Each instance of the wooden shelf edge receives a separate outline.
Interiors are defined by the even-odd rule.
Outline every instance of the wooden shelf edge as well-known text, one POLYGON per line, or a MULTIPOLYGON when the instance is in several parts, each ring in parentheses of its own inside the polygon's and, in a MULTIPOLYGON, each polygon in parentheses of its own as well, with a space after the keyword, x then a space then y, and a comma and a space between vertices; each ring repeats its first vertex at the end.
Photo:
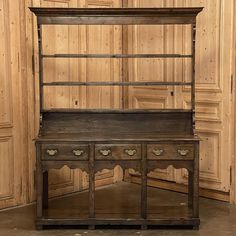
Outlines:
POLYGON ((61 81, 63 82, 46 82, 42 83, 42 86, 169 86, 192 86, 193 83, 191 82, 67 82, 61 81))
POLYGON ((45 109, 41 112, 43 113, 54 112, 65 112, 71 113, 69 112, 84 113, 182 113, 189 113, 194 112, 190 109, 72 109, 74 108, 69 109, 65 109, 61 108, 62 109, 45 109))
POLYGON ((192 55, 173 54, 45 54, 41 56, 44 58, 191 58, 194 56, 192 55))

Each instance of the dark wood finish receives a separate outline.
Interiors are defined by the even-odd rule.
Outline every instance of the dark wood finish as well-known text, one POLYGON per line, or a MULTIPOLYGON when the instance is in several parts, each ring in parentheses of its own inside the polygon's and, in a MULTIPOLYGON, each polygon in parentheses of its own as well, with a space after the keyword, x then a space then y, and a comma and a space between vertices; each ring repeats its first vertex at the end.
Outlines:
POLYGON ((199 218, 189 218, 188 216, 186 217, 175 219, 161 219, 157 218, 153 219, 123 219, 125 218, 109 219, 105 218, 93 220, 91 219, 82 220, 84 219, 71 219, 67 218, 59 219, 40 219, 38 222, 39 225, 50 226, 71 226, 82 225, 80 226, 89 225, 122 225, 126 226, 131 225, 136 225, 163 226, 188 226, 197 227, 200 223, 200 222, 199 218))
POLYGON ((192 185, 193 181, 193 171, 190 171, 189 169, 188 174, 188 204, 189 208, 192 208, 193 206, 193 183, 192 185))
MULTIPOLYGON (((196 87, 195 78, 195 56, 194 56, 192 60, 192 80, 193 84, 191 88, 191 101, 193 114, 192 117, 192 121, 193 131, 195 131, 195 111, 196 113, 195 106, 195 85, 196 87)), ((195 55, 196 42, 196 24, 192 24, 191 30, 192 36, 192 55, 195 55)))
POLYGON ((70 112, 66 113, 55 112, 53 113, 44 113, 43 118, 42 127, 40 131, 40 138, 49 138, 55 136, 55 133, 58 137, 61 135, 65 137, 67 135, 74 136, 72 135, 79 136, 80 141, 87 141, 91 139, 95 141, 99 138, 108 138, 108 142, 113 137, 123 139, 130 137, 139 140, 144 138, 136 135, 144 135, 144 137, 153 137, 170 136, 170 135, 178 137, 178 136, 187 137, 192 135, 192 112, 173 112, 170 117, 169 112, 133 113, 97 113, 74 113, 70 112))
MULTIPOLYGON (((90 219, 94 219, 95 217, 95 208, 94 204, 95 198, 94 200, 95 186, 95 178, 94 161, 94 146, 95 145, 91 144, 89 146, 90 155, 89 156, 89 217, 90 219)), ((93 229, 94 227, 94 225, 92 224, 90 224, 90 229, 93 229)))
POLYGON ((195 143, 195 156, 193 166, 193 199, 193 217, 198 218, 199 216, 199 143, 195 143))
POLYGON ((192 58, 192 55, 171 54, 170 54, 45 54, 41 56, 44 58, 192 58))
POLYGON ((170 18, 174 18, 178 16, 183 18, 187 16, 192 16, 196 17, 198 13, 200 13, 203 9, 202 7, 190 8, 153 8, 56 8, 36 7, 30 7, 29 9, 37 16, 45 17, 49 16, 50 17, 55 17, 62 16, 60 17, 83 16, 95 16, 98 18, 101 16, 111 16, 115 18, 117 16, 124 16, 135 17, 140 16, 144 17, 155 16, 164 16, 170 18))
POLYGON ((162 86, 169 85, 169 86, 173 85, 178 86, 182 86, 187 85, 185 86, 190 86, 193 84, 190 82, 65 82, 61 81, 63 82, 45 82, 41 85, 46 86, 162 86))
POLYGON ((126 25, 137 25, 135 24, 144 25, 156 25, 161 24, 159 25, 172 24, 194 24, 195 22, 195 17, 191 16, 182 17, 180 16, 176 16, 173 18, 168 18, 165 16, 160 17, 158 16, 153 16, 149 17, 141 16, 132 17, 128 16, 117 16, 115 20, 114 17, 105 16, 97 17, 90 16, 66 17, 42 17, 38 16, 38 22, 41 26, 42 24, 47 25, 52 25, 50 24, 58 25, 56 24, 63 25, 78 25, 76 24, 85 25, 121 25, 119 24, 126 25))
MULTIPOLYGON (((144 219, 148 218, 147 217, 147 160, 146 162, 147 156, 147 148, 146 144, 143 143, 142 146, 142 157, 141 174, 141 179, 142 177, 141 186, 141 217, 144 219)), ((143 230, 145 227, 145 225, 143 225, 143 230)))
POLYGON ((88 154, 89 156, 88 149, 88 145, 75 143, 66 144, 56 143, 50 144, 46 143, 48 144, 42 144, 42 160, 69 160, 73 161, 80 160, 88 160, 88 154))
POLYGON ((148 225, 164 225, 169 226, 176 225, 198 227, 200 223, 199 217, 198 200, 199 168, 199 140, 195 133, 195 56, 196 16, 203 8, 125 8, 121 9, 111 8, 82 9, 64 8, 29 8, 37 17, 39 56, 40 110, 41 118, 41 125, 39 135, 35 140, 37 153, 36 169, 37 175, 37 208, 36 227, 40 229, 47 225, 88 225, 90 229, 94 229, 96 225, 140 225, 142 229, 146 229, 148 225), (71 109, 55 109, 45 110, 43 106, 43 86, 122 86, 122 107, 127 109, 127 94, 128 86, 191 86, 191 109, 187 110, 180 109, 126 110, 93 110, 71 109), (44 24, 66 24, 70 25, 77 24, 85 25, 92 24, 96 25, 100 24, 115 25, 122 24, 123 31, 122 35, 124 46, 121 54, 60 54, 44 55, 42 51, 42 39, 41 32, 44 24), (131 168, 141 173, 141 200, 139 214, 124 218, 117 215, 112 218, 107 218, 105 213, 95 212, 95 173, 104 169, 112 169, 118 165, 125 169, 131 168), (85 219, 73 218, 50 218, 48 206, 48 170, 53 169, 60 169, 65 165, 72 169, 79 168, 89 174, 88 214, 85 219), (192 24, 192 50, 191 55, 172 54, 128 54, 128 44, 127 27, 130 24, 192 24), (121 58, 123 67, 122 81, 112 82, 79 82, 62 81, 46 83, 43 79, 43 65, 42 60, 49 58, 121 58), (176 169, 185 168, 189 173, 189 188, 188 205, 185 210, 171 206, 159 210, 159 213, 149 213, 147 209, 147 174, 157 168, 164 169, 171 165, 176 169), (128 58, 189 58, 192 62, 192 82, 156 82, 151 81, 141 82, 130 82, 128 76, 128 58), (165 213, 161 217, 160 212, 165 213), (176 212, 179 216, 173 216, 176 212))
POLYGON ((147 159, 156 160, 193 160, 194 158, 194 146, 193 144, 189 144, 183 143, 182 144, 178 142, 178 144, 169 144, 165 143, 149 144, 147 146, 147 159))
POLYGON ((148 24, 156 25, 157 24, 192 24, 196 22, 196 15, 204 8, 139 8, 135 9, 127 8, 92 8, 88 9, 68 8, 30 8, 32 12, 36 14, 39 24, 61 24, 74 25, 72 24, 91 25, 89 24, 98 25, 104 24, 111 25, 117 25, 121 24, 125 25, 148 24))
POLYGON ((37 179, 36 177, 37 194, 36 192, 37 196, 36 198, 37 204, 36 215, 37 219, 39 219, 43 217, 43 172, 40 160, 41 152, 41 145, 37 143, 36 144, 36 159, 37 157, 36 164, 36 171, 37 179))
POLYGON ((44 99, 43 92, 43 62, 42 57, 43 51, 42 42, 43 44, 41 35, 42 33, 42 26, 38 24, 37 25, 38 41, 38 46, 39 62, 39 85, 40 101, 40 112, 43 108, 44 99))
POLYGON ((95 160, 134 160, 141 159, 141 145, 137 144, 98 144, 96 145, 95 146, 95 160))
POLYGON ((46 209, 48 208, 48 171, 45 171, 43 174, 43 208, 46 209))

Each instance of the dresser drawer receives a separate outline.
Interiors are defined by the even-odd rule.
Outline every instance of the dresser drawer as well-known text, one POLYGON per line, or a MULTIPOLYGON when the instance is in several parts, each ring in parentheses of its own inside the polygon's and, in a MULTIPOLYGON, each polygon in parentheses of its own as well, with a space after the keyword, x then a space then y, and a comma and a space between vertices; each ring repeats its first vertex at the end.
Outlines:
POLYGON ((99 145, 95 145, 95 159, 98 160, 132 160, 141 159, 141 145, 137 144, 97 144, 99 145))
POLYGON ((88 160, 88 145, 72 144, 42 144, 42 160, 84 160, 88 160))
POLYGON ((194 145, 192 144, 173 144, 160 143, 156 144, 153 144, 147 145, 147 158, 150 159, 163 159, 170 160, 168 159, 179 160, 185 160, 187 159, 192 160, 194 157, 194 145))

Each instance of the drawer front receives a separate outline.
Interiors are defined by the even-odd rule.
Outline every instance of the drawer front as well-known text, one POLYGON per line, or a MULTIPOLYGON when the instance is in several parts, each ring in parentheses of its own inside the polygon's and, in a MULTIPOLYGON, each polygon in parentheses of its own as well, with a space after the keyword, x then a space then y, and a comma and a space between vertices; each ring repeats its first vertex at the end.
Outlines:
POLYGON ((192 144, 173 144, 160 143, 156 144, 153 144, 147 145, 147 158, 153 160, 158 159, 171 160, 169 159, 176 160, 190 160, 194 159, 194 145, 192 144))
POLYGON ((74 144, 43 144, 42 147, 42 160, 84 160, 88 160, 88 145, 74 144))
POLYGON ((95 145, 95 159, 98 160, 134 160, 141 159, 141 145, 137 144, 97 144, 99 145, 95 145))

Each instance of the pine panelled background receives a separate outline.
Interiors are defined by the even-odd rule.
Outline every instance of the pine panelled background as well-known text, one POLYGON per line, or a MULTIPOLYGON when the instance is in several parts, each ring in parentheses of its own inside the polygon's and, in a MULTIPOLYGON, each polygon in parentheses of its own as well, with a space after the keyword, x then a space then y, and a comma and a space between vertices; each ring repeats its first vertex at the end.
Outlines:
MULTIPOLYGON (((35 167, 35 149, 33 139, 37 135, 39 115, 39 97, 34 95, 34 91, 38 92, 38 80, 37 35, 35 19, 28 9, 29 6, 68 7, 165 7, 205 6, 205 8, 198 18, 197 39, 196 77, 197 83, 196 109, 197 131, 202 139, 200 150, 200 178, 201 194, 222 200, 229 201, 231 191, 231 202, 235 202, 234 188, 231 187, 230 178, 231 164, 235 163, 233 157, 234 145, 233 94, 234 90, 231 86, 231 78, 233 74, 233 58, 235 50, 233 43, 235 32, 233 26, 233 18, 234 0, 164 0, 160 1, 150 0, 30 0, 15 1, 0 0, 0 30, 2 35, 0 45, 0 209, 33 202, 35 198, 34 173, 35 167)), ((146 27, 112 26, 71 26, 54 26, 50 28, 46 26, 43 31, 45 36, 43 51, 49 53, 69 52, 78 53, 122 53, 135 52, 139 53, 172 52, 188 52, 190 45, 187 36, 188 27, 165 26, 161 27, 151 26, 146 27), (166 38, 175 39, 170 41, 166 38)), ((171 106, 175 108, 188 108, 190 103, 189 96, 189 88, 158 87, 151 87, 148 91, 135 87, 121 89, 106 87, 87 88, 83 87, 70 87, 69 89, 59 88, 53 90, 45 89, 45 95, 49 98, 45 102, 45 107, 96 108, 165 108, 171 106), (122 101, 122 93, 128 98, 122 101)), ((103 59, 99 64, 93 59, 74 59, 56 60, 48 59, 45 63, 46 68, 45 79, 52 81, 53 79, 64 80, 69 75, 70 80, 76 80, 79 76, 81 81, 109 80, 118 81, 122 79, 141 81, 147 78, 165 80, 176 74, 176 79, 188 79, 188 72, 184 68, 189 62, 185 60, 171 60, 141 61, 135 58, 132 62, 126 59, 120 60, 103 59)), ((88 185, 87 174, 79 170, 71 170, 66 166, 59 170, 50 171, 50 196, 57 196, 86 189, 88 185)), ((157 170, 149 174, 149 185, 180 191, 186 191, 185 186, 187 175, 185 170, 175 170, 171 166, 166 170, 157 170)), ((105 170, 96 174, 96 185, 100 186, 114 183, 122 180, 124 175, 126 181, 139 182, 139 174, 129 170, 124 173, 119 166, 112 170, 105 170)))

